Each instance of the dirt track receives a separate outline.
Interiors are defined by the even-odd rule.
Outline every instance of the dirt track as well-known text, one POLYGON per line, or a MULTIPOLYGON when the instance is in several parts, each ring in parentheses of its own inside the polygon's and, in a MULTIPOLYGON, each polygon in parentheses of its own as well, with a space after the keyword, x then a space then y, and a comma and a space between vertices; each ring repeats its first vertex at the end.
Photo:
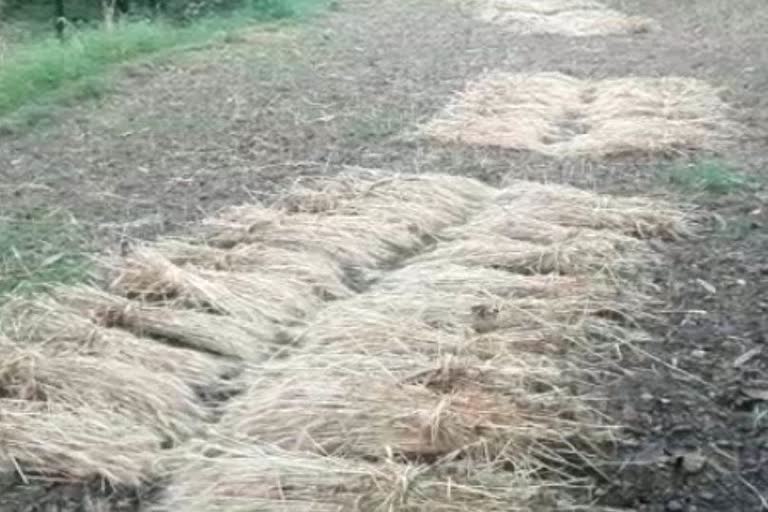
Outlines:
POLYGON ((670 189, 657 171, 665 162, 647 156, 606 162, 556 161, 527 153, 436 144, 410 137, 408 133, 439 110, 457 90, 486 70, 563 72, 590 79, 632 75, 675 75, 697 77, 724 88, 724 97, 741 111, 740 120, 748 126, 747 138, 720 157, 764 182, 768 160, 768 72, 768 9, 758 0, 744 0, 737 8, 718 0, 699 0, 694 8, 661 0, 619 2, 624 11, 656 17, 663 29, 652 34, 575 39, 553 36, 515 36, 476 22, 465 12, 444 1, 349 1, 304 27, 274 34, 250 33, 221 46, 187 54, 171 63, 132 66, 118 82, 116 95, 59 113, 49 126, 0 139, 0 216, 13 216, 55 204, 83 223, 94 241, 112 244, 124 236, 148 236, 184 229, 184 225, 217 208, 277 193, 300 174, 334 173, 344 164, 414 172, 443 172, 470 175, 496 184, 507 177, 567 182, 604 191, 665 196, 695 202, 709 217, 700 238, 664 246, 669 264, 657 270, 657 282, 667 305, 662 322, 647 326, 659 341, 647 347, 655 361, 629 359, 610 389, 617 422, 631 426, 622 454, 627 463, 603 489, 605 504, 649 511, 760 511, 759 493, 768 494, 768 421, 765 417, 768 361, 768 259, 766 192, 761 187, 717 197, 670 189), (699 453, 705 462, 701 469, 691 462, 699 453))

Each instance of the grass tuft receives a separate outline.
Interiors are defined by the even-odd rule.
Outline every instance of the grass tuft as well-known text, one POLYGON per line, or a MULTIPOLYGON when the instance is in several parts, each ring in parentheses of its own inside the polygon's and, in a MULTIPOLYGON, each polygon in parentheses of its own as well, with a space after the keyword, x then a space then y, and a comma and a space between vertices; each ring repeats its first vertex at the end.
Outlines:
POLYGON ((740 172, 727 163, 717 160, 703 160, 685 165, 675 165, 661 171, 670 184, 695 192, 723 195, 754 188, 756 184, 755 179, 740 172))

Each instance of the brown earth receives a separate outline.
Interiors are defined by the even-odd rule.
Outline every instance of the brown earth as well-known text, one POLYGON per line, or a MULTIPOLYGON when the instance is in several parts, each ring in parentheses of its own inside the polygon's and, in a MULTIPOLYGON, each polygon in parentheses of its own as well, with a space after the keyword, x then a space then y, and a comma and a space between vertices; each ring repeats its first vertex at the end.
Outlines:
MULTIPOLYGON (((649 34, 576 39, 553 36, 516 36, 474 21, 466 10, 444 0, 345 0, 335 10, 300 27, 268 34, 255 30, 217 46, 152 63, 134 65, 122 72, 113 95, 56 113, 43 127, 0 137, 0 219, 54 206, 76 218, 97 246, 109 246, 126 237, 147 237, 178 230, 218 207, 272 196, 301 175, 337 172, 344 164, 378 167, 405 172, 442 172, 469 175, 494 183, 513 178, 566 182, 603 191, 666 196, 696 204, 704 217, 701 233, 694 239, 658 246, 668 255, 666 266, 656 269, 659 293, 668 303, 658 322, 648 325, 656 340, 644 348, 647 358, 628 351, 620 369, 608 371, 610 404, 616 422, 629 426, 620 449, 623 462, 600 487, 601 503, 641 511, 757 511, 768 508, 768 213, 765 179, 768 173, 768 8, 763 0, 674 2, 663 0, 621 0, 613 3, 625 11, 659 19, 663 29, 649 34), (432 143, 409 135, 444 106, 453 93, 485 71, 558 71, 591 78, 636 75, 694 76, 724 88, 723 96, 737 108, 748 134, 719 158, 755 179, 755 185, 719 195, 671 186, 660 172, 671 160, 636 155, 610 161, 554 160, 528 153, 432 143)), ((68 506, 61 487, 52 484, 19 507, 0 498, 1 510, 101 510, 68 506)), ((693 155, 678 155, 675 161, 687 162, 693 155)))

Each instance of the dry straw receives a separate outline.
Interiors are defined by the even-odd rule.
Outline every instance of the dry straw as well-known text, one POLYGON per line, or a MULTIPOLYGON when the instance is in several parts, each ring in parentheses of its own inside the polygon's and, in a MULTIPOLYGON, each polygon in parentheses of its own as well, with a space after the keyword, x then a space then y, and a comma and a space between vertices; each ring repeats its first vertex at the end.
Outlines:
POLYGON ((716 149, 740 134, 739 126, 730 119, 730 108, 719 97, 719 91, 706 83, 692 78, 647 78, 637 77, 597 81, 581 80, 558 73, 520 74, 494 73, 473 84, 423 129, 425 134, 442 140, 534 151, 556 157, 605 157, 629 153, 672 153, 695 149, 716 149))
POLYGON ((410 352, 423 354, 468 353, 487 358, 487 352, 479 354, 473 337, 477 334, 514 328, 526 333, 548 333, 564 331, 571 337, 581 339, 587 336, 563 326, 578 325, 593 318, 603 316, 631 318, 640 312, 649 299, 636 290, 619 291, 609 283, 579 278, 568 278, 556 276, 517 276, 498 270, 447 265, 439 266, 428 264, 408 267, 389 276, 358 297, 332 305, 319 313, 316 319, 297 339, 307 350, 319 353, 330 351, 376 355, 394 352, 406 354, 410 352))
POLYGON ((296 187, 277 202, 274 209, 248 205, 230 209, 208 223, 210 244, 224 247, 232 247, 245 243, 261 243, 269 246, 301 251, 320 252, 330 256, 345 267, 374 267, 402 257, 422 247, 425 240, 443 228, 463 221, 492 197, 493 189, 466 178, 442 176, 391 176, 363 171, 343 175, 332 180, 316 180, 296 187))
POLYGON ((79 310, 71 305, 65 305, 50 298, 38 298, 33 300, 18 300, 4 306, 2 322, 8 336, 25 344, 35 344, 42 351, 55 357, 61 355, 78 355, 108 359, 136 365, 149 371, 173 374, 195 388, 213 390, 228 386, 224 379, 235 373, 238 369, 233 363, 198 351, 168 345, 152 339, 138 337, 122 329, 103 326, 94 310, 79 310))
POLYGON ((161 503, 150 512, 246 512, 257 510, 267 512, 355 512, 360 511, 421 512, 459 512, 473 510, 489 512, 520 512, 530 510, 542 489, 522 470, 500 474, 489 471, 479 471, 469 475, 448 476, 436 474, 425 468, 393 464, 376 465, 332 457, 322 457, 261 447, 218 443, 195 449, 191 448, 171 462, 173 479, 161 503))
POLYGON ((261 322, 265 320, 286 325, 294 324, 305 318, 319 306, 319 299, 312 292, 312 286, 287 276, 277 276, 264 272, 230 272, 200 269, 195 267, 175 265, 158 252, 147 247, 138 249, 126 257, 115 260, 110 265, 113 274, 109 290, 120 295, 149 302, 169 303, 194 309, 200 309, 246 321, 261 322))
POLYGON ((656 28, 656 23, 649 18, 637 16, 629 16, 621 12, 608 8, 602 3, 586 0, 489 0, 481 3, 477 10, 477 16, 480 20, 502 26, 506 29, 521 34, 557 34, 572 37, 605 35, 624 33, 639 33, 651 31, 656 28))
POLYGON ((144 369, 135 365, 102 358, 74 355, 52 356, 37 348, 26 348, 5 344, 3 348, 5 356, 0 366, 0 387, 5 398, 43 402, 65 407, 87 407, 109 411, 124 416, 171 439, 182 439, 198 433, 208 414, 198 401, 192 388, 172 374, 144 369))
POLYGON ((547 454, 557 452, 557 446, 572 448, 573 440, 602 438, 594 426, 596 419, 582 400, 563 388, 562 369, 547 357, 509 358, 483 363, 470 359, 447 358, 434 362, 422 357, 412 357, 405 363, 398 357, 380 359, 363 356, 325 354, 262 367, 255 372, 249 391, 229 404, 219 426, 222 436, 277 445, 288 449, 338 455, 383 459, 393 454, 411 460, 428 459, 466 451, 488 461, 504 458, 516 466, 536 467, 539 447, 544 447, 547 454))
POLYGON ((157 460, 165 439, 158 432, 146 426, 141 426, 120 414, 116 414, 107 409, 100 409, 84 404, 71 407, 48 403, 0 399, 0 469, 4 472, 17 472, 25 482, 37 478, 89 481, 95 478, 103 478, 113 485, 138 486, 150 479, 153 461, 157 460))
POLYGON ((593 230, 606 230, 638 238, 654 238, 675 239, 691 234, 695 219, 688 208, 666 202, 637 197, 625 197, 600 194, 563 185, 545 184, 523 181, 517 181, 510 184, 495 197, 495 204, 504 208, 515 218, 515 212, 524 212, 525 217, 531 220, 551 223, 572 228, 585 228, 593 230))
POLYGON ((173 263, 182 266, 189 265, 210 270, 245 273, 254 272, 262 272, 277 276, 284 276, 292 281, 297 280, 310 285, 315 295, 327 300, 341 299, 351 296, 353 292, 348 286, 342 269, 329 256, 318 252, 293 250, 268 246, 263 244, 244 244, 231 249, 224 249, 197 243, 193 240, 179 240, 169 239, 155 243, 151 248, 173 263))
POLYGON ((140 337, 150 337, 224 356, 230 356, 251 361, 262 360, 282 348, 279 344, 280 332, 274 324, 263 319, 254 321, 244 321, 232 317, 197 311, 171 308, 166 304, 145 304, 114 295, 95 288, 81 286, 57 289, 54 294, 62 302, 66 303, 101 326, 124 329, 140 337))

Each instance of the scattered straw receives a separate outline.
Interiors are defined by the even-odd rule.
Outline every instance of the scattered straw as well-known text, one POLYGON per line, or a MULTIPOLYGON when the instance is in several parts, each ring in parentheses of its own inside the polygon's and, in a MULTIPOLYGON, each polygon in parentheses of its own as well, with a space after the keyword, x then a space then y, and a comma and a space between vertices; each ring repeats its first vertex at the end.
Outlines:
POLYGON ((107 410, 95 409, 84 404, 74 408, 60 406, 56 404, 2 399, 0 403, 0 467, 5 472, 18 472, 22 478, 29 480, 36 478, 58 478, 88 481, 96 477, 105 479, 113 485, 138 486, 149 479, 153 461, 157 459, 163 443, 163 437, 146 426, 139 426, 123 416, 107 410))
POLYGON ((490 512, 520 512, 529 510, 540 490, 523 471, 511 472, 502 475, 480 471, 468 477, 453 477, 436 475, 423 468, 393 464, 377 465, 330 457, 323 457, 254 446, 216 444, 188 450, 173 461, 173 483, 168 487, 164 500, 150 512, 246 512, 256 510, 267 512, 354 512, 358 511, 439 512, 457 512, 475 510, 490 512))
POLYGON ((626 33, 633 34, 647 32, 656 29, 656 23, 648 17, 630 16, 607 7, 602 3, 589 0, 489 0, 482 3, 477 12, 477 18, 485 22, 493 23, 520 34, 556 34, 573 37, 593 36, 626 33))
POLYGON ((533 151, 556 157, 605 157, 627 153, 671 153, 702 148, 716 149, 739 135, 740 129, 730 118, 730 108, 719 98, 718 90, 703 82, 692 78, 629 78, 598 81, 580 80, 558 73, 522 74, 494 73, 473 84, 423 129, 425 134, 441 140, 533 151))
POLYGON ((374 267, 408 255, 424 245, 424 240, 445 227, 462 222, 492 197, 493 189, 468 178, 441 176, 394 176, 360 171, 343 175, 332 180, 315 180, 297 187, 278 201, 274 208, 246 206, 229 209, 208 223, 210 244, 222 247, 231 247, 246 243, 261 243, 269 246, 300 251, 322 252, 347 267, 374 267))
POLYGON ((200 269, 189 266, 182 267, 174 264, 159 253, 149 248, 140 248, 128 256, 116 261, 111 265, 114 276, 109 286, 110 291, 131 298, 152 302, 169 303, 231 316, 242 320, 259 322, 265 319, 276 323, 293 324, 306 317, 319 306, 319 300, 313 295, 311 287, 297 279, 284 276, 276 276, 263 272, 228 272, 200 269))
POLYGON ((168 372, 179 377, 186 383, 199 389, 214 390, 226 385, 224 378, 236 372, 237 368, 233 363, 193 350, 167 345, 151 339, 141 338, 120 329, 100 326, 96 315, 83 316, 83 312, 48 298, 39 298, 34 300, 18 300, 6 305, 3 312, 4 316, 0 322, 7 331, 8 336, 25 344, 36 344, 45 353, 55 357, 61 355, 78 355, 103 358, 137 365, 142 368, 163 373, 168 372))
POLYGON ((384 459, 390 452, 409 459, 442 456, 461 451, 469 451, 493 459, 504 456, 516 465, 535 466, 536 446, 565 444, 582 435, 590 436, 588 425, 595 423, 583 401, 561 389, 561 369, 546 358, 506 359, 488 363, 478 363, 468 359, 445 358, 436 364, 417 356, 408 360, 410 375, 400 379, 392 372, 405 373, 405 363, 396 358, 381 360, 367 356, 333 355, 325 354, 259 368, 254 374, 251 390, 229 404, 219 426, 222 436, 273 444, 295 450, 310 450, 330 454, 384 459))
POLYGON ((173 309, 164 304, 149 305, 127 299, 93 288, 81 286, 57 289, 54 294, 61 302, 69 304, 81 314, 101 326, 124 329, 140 337, 151 337, 221 355, 256 361, 264 359, 276 350, 280 331, 269 321, 245 321, 230 317, 191 310, 173 309))
POLYGON ((131 364, 95 357, 64 355, 54 357, 37 349, 5 346, 5 356, 0 366, 0 386, 4 397, 19 400, 46 402, 67 407, 88 407, 110 411, 122 415, 173 439, 182 439, 197 433, 208 415, 198 402, 192 389, 172 374, 146 370, 131 364))
POLYGON ((662 201, 636 197, 624 197, 599 194, 564 185, 544 184, 525 181, 516 181, 505 188, 496 196, 495 203, 504 208, 513 219, 520 215, 528 219, 557 224, 567 227, 607 230, 639 238, 654 238, 676 239, 690 234, 695 220, 688 209, 662 201))
POLYGON ((238 272, 262 272, 277 276, 284 276, 290 280, 298 280, 311 286, 314 294, 326 300, 346 298, 353 293, 346 283, 342 269, 325 254, 308 251, 299 251, 282 248, 271 247, 261 244, 244 244, 228 250, 181 240, 163 240, 153 245, 153 249, 173 263, 180 266, 191 265, 201 268, 219 271, 238 272))

